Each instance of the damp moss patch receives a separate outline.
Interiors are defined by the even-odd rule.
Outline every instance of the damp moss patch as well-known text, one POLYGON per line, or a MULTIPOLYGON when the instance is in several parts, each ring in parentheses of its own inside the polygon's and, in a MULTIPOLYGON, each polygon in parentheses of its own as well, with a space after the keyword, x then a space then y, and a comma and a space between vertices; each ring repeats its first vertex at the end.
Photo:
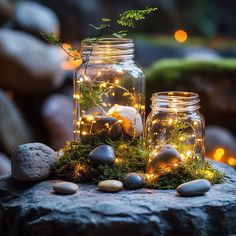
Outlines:
POLYGON ((142 174, 144 176, 147 188, 162 189, 175 189, 179 184, 196 179, 202 178, 207 179, 213 184, 224 183, 224 174, 222 173, 211 165, 210 161, 205 161, 205 170, 201 172, 202 166, 202 162, 198 159, 190 160, 180 163, 178 167, 171 171, 163 171, 158 175, 153 175, 145 174, 146 156, 141 142, 138 138, 133 140, 106 141, 106 142, 97 141, 92 144, 81 144, 74 142, 69 142, 60 152, 59 158, 54 170, 54 177, 75 182, 97 183, 102 180, 113 179, 122 181, 126 173, 135 172, 142 174), (116 157, 116 161, 113 166, 101 165, 94 166, 89 163, 87 159, 89 153, 96 147, 103 144, 107 144, 113 147, 116 157))

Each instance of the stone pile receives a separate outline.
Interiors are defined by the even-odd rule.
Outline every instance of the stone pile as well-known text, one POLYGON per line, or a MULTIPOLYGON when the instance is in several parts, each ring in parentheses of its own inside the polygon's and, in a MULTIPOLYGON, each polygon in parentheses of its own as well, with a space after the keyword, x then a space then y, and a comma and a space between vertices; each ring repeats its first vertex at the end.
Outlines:
MULTIPOLYGON (((65 142, 72 139, 72 111, 73 107, 72 98, 72 73, 65 72, 61 68, 62 61, 64 60, 63 55, 58 47, 50 45, 42 39, 41 33, 47 33, 52 32, 60 38, 60 23, 59 18, 54 11, 38 3, 31 1, 17 1, 15 4, 8 0, 0 0, 0 67, 1 71, 0 86, 0 151, 8 155, 18 146, 22 144, 34 141, 43 141, 49 144, 53 149, 57 150, 65 145, 65 142)), ((5 162, 0 162, 0 175, 2 173, 1 168, 5 168, 5 162)))

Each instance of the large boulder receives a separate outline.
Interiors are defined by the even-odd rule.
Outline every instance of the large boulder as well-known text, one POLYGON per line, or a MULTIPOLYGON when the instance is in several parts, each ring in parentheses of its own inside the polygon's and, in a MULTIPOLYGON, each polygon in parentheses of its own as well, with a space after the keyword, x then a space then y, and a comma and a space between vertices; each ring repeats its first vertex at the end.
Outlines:
POLYGON ((44 123, 48 131, 50 141, 50 145, 53 149, 57 150, 63 147, 64 147, 66 142, 72 140, 73 136, 73 102, 72 98, 69 98, 68 96, 60 94, 54 94, 47 98, 43 105, 42 110, 42 115, 44 123))
POLYGON ((15 26, 16 28, 30 33, 36 35, 40 37, 41 32, 42 33, 48 33, 52 32, 58 36, 59 36, 60 28, 59 20, 56 14, 50 9, 42 5, 35 2, 23 1, 21 1, 16 4, 14 14, 14 20, 15 26))
POLYGON ((32 235, 37 236, 41 236, 42 232, 44 236, 61 235, 74 236, 78 235, 83 236, 87 235, 100 236, 108 235, 117 236, 131 236, 184 235, 223 235, 227 236, 236 234, 236 223, 235 219, 236 211, 236 173, 234 169, 222 163, 215 163, 216 167, 226 171, 226 181, 225 183, 212 186, 211 190, 204 195, 191 198, 181 197, 177 195, 175 190, 158 190, 142 189, 130 191, 121 191, 117 193, 105 193, 97 190, 97 186, 84 184, 80 184, 77 193, 69 196, 56 195, 52 190, 54 181, 48 181, 42 182, 33 186, 20 186, 9 179, 4 181, 0 181, 0 190, 6 195, 0 205, 0 236, 16 236, 21 235, 28 236, 32 235))
POLYGON ((1 89, 0 91, 0 144, 4 150, 8 153, 11 153, 14 148, 23 143, 29 142, 32 141, 32 136, 31 131, 27 125, 27 124, 23 116, 14 103, 1 89))
POLYGON ((0 29, 0 64, 2 69, 1 72, 0 86, 7 89, 11 89, 20 93, 37 94, 54 89, 60 86, 63 81, 63 72, 60 67, 62 59, 62 56, 59 48, 45 44, 36 38, 25 33, 6 29, 0 29))

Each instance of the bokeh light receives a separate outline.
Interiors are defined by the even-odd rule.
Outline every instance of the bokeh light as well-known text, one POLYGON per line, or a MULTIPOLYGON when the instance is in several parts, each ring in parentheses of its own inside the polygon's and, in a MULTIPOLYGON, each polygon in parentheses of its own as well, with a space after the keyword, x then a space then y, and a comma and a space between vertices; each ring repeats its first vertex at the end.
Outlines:
POLYGON ((182 30, 177 30, 174 35, 174 36, 177 42, 178 41, 179 43, 183 43, 186 42, 186 41, 188 37, 187 32, 181 29, 182 30))

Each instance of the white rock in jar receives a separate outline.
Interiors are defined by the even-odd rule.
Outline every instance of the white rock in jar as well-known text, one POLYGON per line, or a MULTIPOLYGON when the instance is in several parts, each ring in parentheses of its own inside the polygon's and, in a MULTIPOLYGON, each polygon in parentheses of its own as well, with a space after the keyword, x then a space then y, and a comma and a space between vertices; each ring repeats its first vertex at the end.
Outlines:
POLYGON ((142 117, 141 116, 136 109, 130 106, 115 105, 109 110, 109 114, 122 122, 121 123, 123 129, 126 134, 132 137, 137 137, 141 135, 143 131, 142 117))

